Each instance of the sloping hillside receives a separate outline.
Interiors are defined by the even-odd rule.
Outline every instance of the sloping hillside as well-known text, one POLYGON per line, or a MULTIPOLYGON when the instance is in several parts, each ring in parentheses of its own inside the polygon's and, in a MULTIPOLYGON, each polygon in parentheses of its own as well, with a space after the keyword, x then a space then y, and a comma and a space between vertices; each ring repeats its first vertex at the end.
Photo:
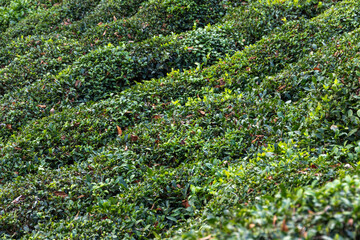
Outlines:
POLYGON ((360 2, 356 0, 247 0, 58 0, 0 0, 0 237, 18 239, 148 239, 156 238, 195 239, 275 239, 358 238, 360 233, 360 180, 358 176, 360 153, 360 2))

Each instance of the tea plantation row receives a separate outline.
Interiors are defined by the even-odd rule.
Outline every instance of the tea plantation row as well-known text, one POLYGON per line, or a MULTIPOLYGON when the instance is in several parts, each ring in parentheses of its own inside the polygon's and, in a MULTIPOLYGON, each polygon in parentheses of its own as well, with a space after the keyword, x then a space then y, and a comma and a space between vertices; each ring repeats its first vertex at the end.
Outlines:
MULTIPOLYGON (((3 41, 1 50, 9 54, 4 58, 1 80, 1 108, 0 181, 0 236, 5 238, 42 239, 67 238, 146 239, 151 238, 202 239, 317 238, 356 238, 359 233, 359 180, 357 176, 360 153, 359 67, 360 37, 360 3, 355 0, 331 1, 275 1, 227 2, 223 18, 217 20, 208 12, 204 13, 203 25, 192 30, 194 21, 185 28, 181 24, 162 33, 154 28, 158 37, 119 41, 103 38, 94 44, 87 36, 86 31, 97 31, 107 23, 107 29, 126 18, 132 21, 130 16, 115 19, 106 14, 102 24, 90 23, 95 15, 108 8, 101 2, 90 11, 79 14, 72 24, 61 26, 52 32, 60 37, 45 37, 53 30, 32 29, 35 35, 18 39, 15 33, 12 43, 3 41), (36 53, 49 63, 49 68, 30 67, 30 63, 37 60, 36 53), (68 57, 64 64, 55 63, 58 54, 68 57), (53 49, 51 55, 41 54, 46 49, 53 49), (24 66, 30 69, 28 75, 22 75, 24 66), (78 47, 78 54, 65 52, 78 47), (11 49, 20 46, 14 56, 11 49), (28 51, 37 44, 36 51, 28 51)), ((191 19, 191 1, 164 1, 167 11, 180 11, 191 19)), ((132 1, 140 7, 135 16, 150 6, 152 2, 132 1)), ((45 11, 67 8, 65 1, 45 11)), ((33 17, 27 17, 14 26, 19 28, 33 17)), ((5 33, 17 32, 10 25, 5 33)), ((122 5, 114 0, 114 8, 122 5)))

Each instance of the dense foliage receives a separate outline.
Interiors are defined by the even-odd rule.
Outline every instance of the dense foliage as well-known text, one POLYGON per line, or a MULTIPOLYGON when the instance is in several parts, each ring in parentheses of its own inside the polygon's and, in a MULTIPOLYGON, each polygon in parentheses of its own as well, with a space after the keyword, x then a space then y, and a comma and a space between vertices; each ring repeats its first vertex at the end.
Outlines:
POLYGON ((359 234, 360 181, 357 175, 360 161, 360 2, 356 0, 267 0, 247 1, 225 0, 186 0, 38 1, 0 0, 0 32, 0 234, 1 238, 30 239, 146 239, 150 238, 203 239, 357 238, 359 234))

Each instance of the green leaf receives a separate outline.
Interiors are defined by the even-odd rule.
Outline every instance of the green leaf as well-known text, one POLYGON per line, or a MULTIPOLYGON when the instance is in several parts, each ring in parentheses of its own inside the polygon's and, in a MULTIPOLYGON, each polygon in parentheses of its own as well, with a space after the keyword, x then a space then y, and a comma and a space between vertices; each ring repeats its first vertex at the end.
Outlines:
POLYGON ((175 218, 170 216, 166 216, 166 218, 172 221, 176 222, 179 221, 175 218))
POLYGON ((348 135, 349 138, 351 136, 358 131, 358 129, 354 129, 350 131, 348 135))

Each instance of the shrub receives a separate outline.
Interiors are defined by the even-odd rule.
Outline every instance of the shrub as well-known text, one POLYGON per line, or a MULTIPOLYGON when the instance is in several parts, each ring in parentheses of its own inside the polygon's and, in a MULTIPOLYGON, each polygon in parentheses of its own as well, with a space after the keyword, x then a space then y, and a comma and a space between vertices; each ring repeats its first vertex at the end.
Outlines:
MULTIPOLYGON (((281 20, 273 15, 269 30, 265 22, 259 24, 268 35, 263 35, 231 24, 234 19, 190 32, 158 37, 119 46, 102 46, 73 61, 57 73, 4 96, 1 100, 4 121, 1 135, 4 141, 0 145, 0 235, 4 238, 40 239, 47 238, 116 238, 129 239, 166 238, 173 237, 195 239, 201 237, 234 238, 337 237, 353 237, 357 234, 356 209, 358 182, 356 176, 360 155, 359 129, 360 117, 358 97, 359 93, 359 25, 356 19, 359 14, 359 3, 354 0, 346 0, 339 3, 324 2, 334 6, 312 19, 300 18, 281 20), (157 78, 134 84, 138 79, 151 74, 157 78), (174 70, 162 78, 172 65, 184 71, 174 70), (227 53, 231 53, 237 49, 241 51, 215 62, 227 53), (183 70, 192 64, 198 64, 196 68, 183 70), (258 41, 245 47, 246 42, 258 41), (233 33, 235 28, 244 30, 233 33)), ((304 11, 296 0, 289 7, 310 15, 322 11, 317 2, 303 1, 304 11)), ((284 1, 269 1, 268 5, 280 10, 284 1)), ((22 48, 31 43, 31 38, 23 40, 22 48)), ((64 38, 55 40, 60 47, 64 38)), ((255 11, 255 4, 246 6, 255 11)))
MULTIPOLYGON (((209 64, 225 54, 233 52, 236 48, 232 42, 238 42, 235 37, 231 40, 231 27, 218 27, 202 29, 198 30, 184 36, 184 39, 177 39, 178 36, 154 38, 144 42, 126 46, 125 49, 133 59, 135 65, 131 73, 134 78, 126 78, 131 81, 163 76, 173 68, 184 68, 194 66, 194 64, 208 61, 209 64), (210 41, 208 32, 214 32, 213 37, 230 35, 227 39, 228 43, 214 38, 210 41), (211 44, 206 52, 200 49, 205 45, 201 43, 205 39, 209 39, 207 44, 211 44), (211 49, 219 49, 215 52, 211 49)), ((86 99, 99 98, 106 96, 118 89, 97 83, 94 85, 86 85, 93 89, 85 89, 75 86, 77 81, 83 82, 86 81, 86 76, 79 76, 79 70, 72 69, 80 69, 76 63, 63 72, 67 74, 60 73, 54 78, 59 79, 54 82, 52 76, 33 85, 19 91, 11 93, 10 98, 4 96, 3 101, 5 106, 10 106, 5 102, 14 102, 14 99, 21 104, 22 95, 26 95, 27 99, 29 93, 35 100, 33 104, 22 105, 26 108, 39 105, 53 105, 56 103, 67 99, 71 101, 82 102, 86 99), (95 95, 99 90, 102 95, 95 95), (68 74, 69 71, 78 71, 73 73, 68 74)), ((19 122, 15 119, 19 119, 18 107, 10 107, 16 111, 8 113, 15 117, 11 122, 7 120, 4 124, 11 124, 16 129, 19 122), (18 115, 16 117, 12 114, 18 115)), ((116 80, 112 79, 112 84, 124 86, 127 80, 116 80), (123 83, 117 83, 117 81, 123 81, 123 83)), ((285 34, 277 37, 286 39, 289 36, 285 34)), ((82 62, 92 58, 90 56, 83 58, 82 62)), ((27 110, 24 112, 37 112, 37 106, 35 110, 27 110)), ((106 78, 106 75, 99 75, 95 77, 106 78)), ((94 82, 97 79, 93 77, 90 81, 94 82)), ((7 116, 3 118, 12 119, 13 117, 7 116)), ((113 51, 124 51, 118 48, 113 51)), ((257 45, 262 47, 262 42, 257 45)), ((293 25, 298 24, 294 21, 293 25)), ((275 36, 270 39, 276 39, 275 36)), ((289 50, 288 54, 291 55, 289 50)), ((268 45, 263 46, 268 47, 268 45)))

